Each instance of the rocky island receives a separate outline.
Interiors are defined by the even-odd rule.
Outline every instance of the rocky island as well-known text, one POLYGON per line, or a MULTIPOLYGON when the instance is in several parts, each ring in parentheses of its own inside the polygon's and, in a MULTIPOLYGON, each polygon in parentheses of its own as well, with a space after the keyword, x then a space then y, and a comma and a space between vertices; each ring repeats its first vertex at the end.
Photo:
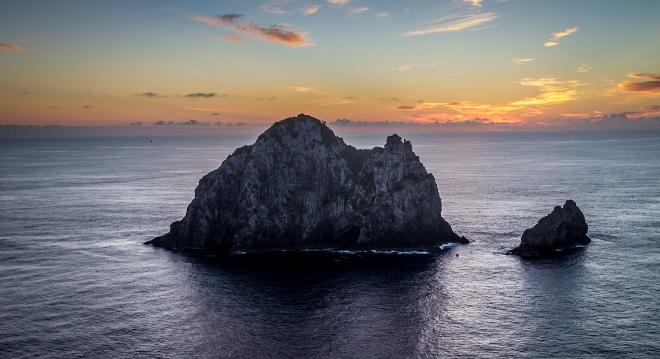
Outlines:
POLYGON ((544 217, 534 226, 524 231, 522 236, 520 245, 508 253, 526 257, 537 257, 550 256, 567 249, 572 248, 578 245, 585 245, 591 242, 591 239, 587 236, 588 228, 584 215, 573 200, 567 200, 563 207, 556 206, 550 214, 544 217))
POLYGON ((441 215, 442 205, 435 180, 412 150, 412 144, 395 134, 388 137, 384 146, 371 149, 357 149, 347 144, 320 120, 303 114, 275 123, 257 138, 254 144, 238 148, 215 170, 204 176, 195 190, 195 197, 189 205, 184 218, 171 224, 169 232, 146 243, 173 249, 223 253, 318 249, 387 250, 433 250, 448 242, 468 243, 467 238, 456 235, 441 215))

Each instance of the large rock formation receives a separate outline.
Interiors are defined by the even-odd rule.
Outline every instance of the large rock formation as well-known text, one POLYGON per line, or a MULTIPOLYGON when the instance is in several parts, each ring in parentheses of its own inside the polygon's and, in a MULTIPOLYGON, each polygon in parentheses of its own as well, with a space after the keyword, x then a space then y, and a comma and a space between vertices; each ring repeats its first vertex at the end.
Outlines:
POLYGON ((457 236, 441 215, 441 201, 433 175, 428 173, 413 151, 411 143, 395 135, 388 137, 384 148, 360 149, 347 145, 322 122, 312 117, 301 114, 278 122, 260 135, 254 144, 236 149, 219 167, 201 179, 184 218, 171 224, 170 232, 146 243, 175 249, 220 252, 253 252, 284 250, 339 248, 346 249, 393 249, 404 250, 433 249, 444 243, 453 242, 467 243, 467 239, 457 236))
POLYGON ((588 227, 583 214, 574 201, 568 199, 562 207, 556 206, 550 214, 542 218, 535 226, 524 231, 522 236, 520 245, 509 253, 527 257, 548 256, 577 245, 587 245, 591 240, 587 235, 588 227))

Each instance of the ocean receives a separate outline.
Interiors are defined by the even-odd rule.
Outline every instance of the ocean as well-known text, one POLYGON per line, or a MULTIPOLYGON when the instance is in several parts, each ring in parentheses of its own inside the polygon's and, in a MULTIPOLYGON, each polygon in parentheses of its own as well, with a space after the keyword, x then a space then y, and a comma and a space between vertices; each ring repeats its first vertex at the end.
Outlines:
MULTIPOLYGON (((167 230, 170 223, 182 217, 200 177, 218 166, 234 148, 253 142, 256 136, 228 135, 1 140, 0 145, 0 358, 177 358, 200 357, 258 358, 278 357, 305 358, 511 358, 656 358, 660 357, 660 133, 606 132, 558 133, 469 133, 404 135, 438 183, 445 217, 457 233, 471 239, 468 245, 451 246, 439 254, 309 254, 304 256, 260 257, 236 260, 174 252, 142 244, 167 230), (587 219, 592 244, 555 259, 525 260, 504 253, 518 244, 522 232, 567 199, 574 199, 587 219)), ((343 135, 346 142, 360 148, 384 145, 385 135, 343 135)))

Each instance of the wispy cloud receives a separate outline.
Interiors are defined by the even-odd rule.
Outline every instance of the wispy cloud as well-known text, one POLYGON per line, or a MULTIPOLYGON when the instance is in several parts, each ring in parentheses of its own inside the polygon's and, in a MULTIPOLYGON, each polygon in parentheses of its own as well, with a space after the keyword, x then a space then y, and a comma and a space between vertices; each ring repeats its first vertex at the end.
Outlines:
POLYGON ((538 88, 539 92, 536 96, 529 97, 510 103, 514 106, 531 106, 564 103, 575 99, 578 93, 577 87, 582 85, 578 80, 560 80, 556 78, 546 77, 548 78, 525 78, 520 81, 520 85, 538 88))
POLYGON ((336 5, 344 5, 348 4, 351 0, 326 0, 329 4, 336 5))
POLYGON ((308 6, 300 10, 303 14, 308 15, 312 15, 318 13, 319 9, 320 11, 321 6, 317 5, 311 5, 313 6, 308 6))
POLYGON ((387 98, 383 97, 378 98, 379 101, 383 101, 400 102, 401 100, 401 99, 397 97, 391 97, 387 98))
POLYGON ((566 28, 565 30, 553 33, 552 34, 551 38, 544 43, 545 48, 546 47, 553 47, 559 45, 559 39, 573 34, 578 31, 577 27, 566 28))
POLYGON ((261 5, 259 8, 263 11, 271 14, 282 15, 290 13, 284 9, 279 3, 266 3, 268 4, 261 5))
POLYGON ((437 63, 431 63, 429 64, 405 64, 397 66, 392 67, 389 69, 396 71, 408 71, 418 69, 426 68, 430 69, 438 67, 437 63))
POLYGON ((618 84, 618 88, 623 91, 630 92, 656 93, 660 93, 660 74, 650 73, 629 73, 627 76, 632 79, 644 80, 646 81, 625 81, 618 84))
POLYGON ((314 90, 314 88, 313 87, 305 86, 288 86, 287 88, 295 92, 308 92, 314 90))
POLYGON ((660 105, 651 105, 643 108, 642 110, 634 112, 630 112, 626 113, 626 117, 629 118, 633 119, 648 118, 660 118, 660 105))
POLYGON ((432 109, 441 105, 443 105, 443 103, 428 102, 422 100, 418 100, 416 105, 403 105, 397 106, 397 109, 402 110, 421 110, 432 109))
POLYGON ((487 13, 470 14, 466 15, 452 16, 441 19, 434 25, 429 27, 404 33, 404 36, 418 36, 436 33, 453 32, 474 28, 492 21, 497 18, 497 14, 493 12, 489 12, 487 13))
POLYGON ((552 34, 554 39, 559 39, 570 35, 576 32, 577 32, 578 28, 576 27, 571 27, 573 28, 568 28, 562 31, 556 32, 552 34))
POLYGON ((351 8, 349 11, 349 13, 354 14, 360 14, 368 12, 370 9, 370 7, 357 7, 355 8, 351 8))
POLYGON ((195 98, 203 98, 222 97, 226 97, 228 96, 223 94, 221 95, 216 94, 218 93, 211 92, 207 93, 201 92, 197 92, 195 93, 189 93, 185 95, 184 96, 184 97, 195 98))
POLYGON ((473 7, 480 7, 482 6, 483 0, 453 0, 456 2, 460 2, 465 3, 473 7))
POLYGON ((416 66, 417 65, 406 64, 404 65, 396 66, 391 68, 392 70, 399 71, 409 71, 415 68, 416 66))
POLYGON ((543 113, 545 106, 559 104, 577 99, 578 94, 577 87, 583 85, 575 80, 562 80, 550 77, 544 78, 525 78, 519 81, 520 85, 536 88, 538 92, 534 95, 502 104, 475 103, 470 101, 460 101, 439 103, 425 102, 415 106, 414 110, 429 109, 440 107, 446 108, 449 113, 415 113, 412 117, 416 116, 425 120, 436 119, 461 119, 490 118, 496 121, 512 121, 521 118, 537 116, 543 113))
POLYGON ((255 37, 268 42, 280 44, 292 47, 303 47, 312 45, 312 41, 308 38, 306 33, 302 32, 287 24, 278 24, 270 26, 264 26, 251 22, 240 22, 239 19, 243 16, 239 14, 225 14, 214 16, 202 16, 194 17, 195 20, 213 26, 218 26, 225 27, 244 34, 255 37))
POLYGON ((162 121, 164 120, 157 121, 152 125, 156 126, 205 126, 210 124, 207 122, 202 122, 195 119, 188 119, 190 120, 178 121, 180 122, 170 121, 162 121))
POLYGON ((580 73, 585 73, 590 71, 591 70, 588 66, 583 64, 584 65, 581 65, 574 71, 580 73))
POLYGON ((482 119, 478 118, 470 119, 456 119, 446 114, 431 114, 429 115, 411 115, 412 121, 365 121, 345 119, 339 119, 329 124, 332 126, 351 127, 358 128, 362 127, 381 128, 385 129, 394 128, 398 131, 404 131, 413 130, 418 131, 422 129, 425 131, 433 130, 450 131, 467 131, 475 129, 483 130, 488 129, 497 130, 526 129, 525 124, 520 122, 510 122, 506 123, 493 121, 488 119, 482 119))
POLYGON ((4 43, 0 43, 0 51, 10 51, 19 52, 27 50, 22 46, 17 44, 4 43))
POLYGON ((561 113, 560 116, 568 118, 582 119, 586 119, 600 117, 604 114, 600 111, 592 111, 594 112, 582 113, 561 113))
POLYGON ((512 59, 512 62, 519 65, 524 65, 529 63, 535 60, 535 58, 519 58, 515 59, 512 59))
POLYGON ((148 91, 149 92, 145 92, 137 94, 136 95, 136 96, 140 96, 150 98, 167 97, 162 95, 161 95, 157 93, 148 91))

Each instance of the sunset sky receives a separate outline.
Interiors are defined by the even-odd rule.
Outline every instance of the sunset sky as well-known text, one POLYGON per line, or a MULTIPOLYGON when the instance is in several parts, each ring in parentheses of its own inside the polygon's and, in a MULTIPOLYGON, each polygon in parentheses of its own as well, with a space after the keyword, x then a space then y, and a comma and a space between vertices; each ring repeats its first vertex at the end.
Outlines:
POLYGON ((327 0, 125 1, 58 1, 2 0, 0 8, 0 124, 56 124, 97 126, 165 123, 185 121, 266 123, 303 112, 328 120, 343 118, 359 121, 462 122, 474 120, 551 127, 620 113, 631 122, 660 117, 660 1, 595 1, 452 0, 443 1, 327 0))

